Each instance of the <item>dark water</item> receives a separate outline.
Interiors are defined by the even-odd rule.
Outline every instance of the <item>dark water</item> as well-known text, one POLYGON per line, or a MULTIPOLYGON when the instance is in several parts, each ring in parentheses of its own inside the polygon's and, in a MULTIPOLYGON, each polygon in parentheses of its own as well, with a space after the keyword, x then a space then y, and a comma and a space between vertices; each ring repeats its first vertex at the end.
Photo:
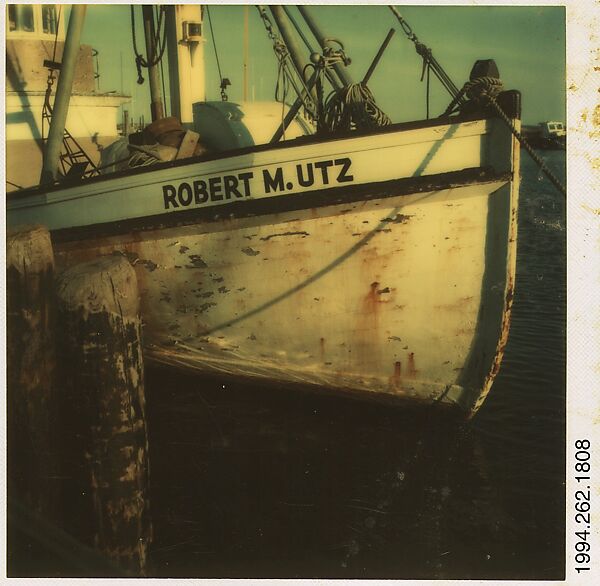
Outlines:
MULTIPOLYGON (((412 412, 343 399, 251 387, 213 379, 197 380, 156 368, 147 373, 151 469, 151 495, 155 534, 151 553, 152 573, 157 576, 309 578, 483 578, 560 579, 564 577, 565 303, 565 207, 563 197, 546 181, 524 153, 517 277, 513 323, 503 366, 487 402, 471 425, 460 425, 439 418, 435 413, 412 412)), ((545 152, 546 161, 564 179, 565 152, 545 152)))

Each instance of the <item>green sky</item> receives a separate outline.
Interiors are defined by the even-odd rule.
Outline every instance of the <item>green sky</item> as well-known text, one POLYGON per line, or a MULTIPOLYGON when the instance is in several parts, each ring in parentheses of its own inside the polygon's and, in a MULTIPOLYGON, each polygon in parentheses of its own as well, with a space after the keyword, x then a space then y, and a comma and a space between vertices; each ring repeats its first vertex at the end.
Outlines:
MULTIPOLYGON (((565 12, 563 7, 449 6, 398 6, 401 12, 421 41, 428 45, 459 88, 466 81, 473 62, 481 58, 495 58, 506 89, 520 89, 523 95, 523 118, 526 123, 565 119, 565 12)), ((314 6, 314 11, 327 34, 342 41, 352 61, 350 71, 356 81, 361 79, 390 28, 396 28, 396 33, 370 83, 379 105, 395 122, 425 118, 425 84, 420 82, 421 60, 386 6, 314 6)), ((128 106, 134 118, 142 114, 149 118, 148 85, 138 86, 131 41, 130 8, 123 5, 90 5, 81 41, 99 49, 100 87, 102 91, 118 90, 134 96, 134 103, 128 106)), ((228 95, 233 101, 242 99, 242 80, 243 6, 210 6, 222 73, 233 82, 228 95)), ((250 92, 258 100, 273 99, 277 73, 277 63, 269 40, 255 7, 250 7, 250 92)), ((219 99, 219 83, 208 23, 205 21, 208 99, 219 99)), ((442 113, 450 98, 436 81, 432 83, 432 115, 442 113)), ((138 46, 144 47, 142 31, 138 28, 138 46)), ((138 27, 141 22, 141 10, 138 6, 136 14, 138 27)))

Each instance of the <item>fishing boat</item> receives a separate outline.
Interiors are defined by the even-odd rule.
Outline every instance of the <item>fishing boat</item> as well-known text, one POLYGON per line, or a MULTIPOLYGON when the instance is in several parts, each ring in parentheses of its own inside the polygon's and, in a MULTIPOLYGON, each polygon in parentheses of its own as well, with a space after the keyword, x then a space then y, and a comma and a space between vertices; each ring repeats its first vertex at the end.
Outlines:
MULTIPOLYGON (((239 137, 226 149, 208 148, 197 154, 77 180, 61 181, 7 194, 8 226, 40 223, 50 228, 58 268, 104 255, 124 255, 135 267, 140 289, 146 356, 153 360, 195 371, 334 392, 458 410, 472 416, 482 404, 498 372, 507 340, 515 277, 519 150, 513 130, 520 128, 520 99, 517 91, 498 91, 492 100, 503 116, 469 90, 498 73, 491 61, 478 62, 464 91, 455 91, 453 108, 437 118, 402 123, 376 122, 355 104, 362 114, 344 127, 321 123, 328 113, 316 98, 317 132, 292 137, 284 132, 323 84, 333 79, 334 95, 348 100, 351 92, 361 92, 372 113, 374 105, 365 82, 349 84, 343 57, 319 29, 306 6, 301 11, 321 50, 311 58, 313 75, 295 79, 301 87, 297 99, 276 122, 273 138, 264 144, 243 144, 251 133, 244 121, 243 105, 224 103, 220 110, 207 104, 191 105, 192 125, 182 129, 188 137, 196 114, 199 139, 222 136, 239 137), (216 123, 201 125, 210 109, 216 123)), ((289 32, 293 21, 274 11, 278 27, 269 31, 297 57, 289 32)))
POLYGON ((541 122, 534 126, 530 125, 522 127, 522 134, 531 146, 538 149, 549 150, 566 150, 566 129, 564 123, 557 121, 546 121, 541 122))

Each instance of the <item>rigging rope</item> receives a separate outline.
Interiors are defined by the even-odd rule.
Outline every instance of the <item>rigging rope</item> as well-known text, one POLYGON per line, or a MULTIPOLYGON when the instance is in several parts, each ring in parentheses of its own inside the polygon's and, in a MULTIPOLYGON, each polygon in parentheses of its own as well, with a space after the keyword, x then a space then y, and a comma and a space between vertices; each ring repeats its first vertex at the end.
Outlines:
POLYGON ((444 112, 441 117, 448 116, 455 112, 459 103, 463 100, 465 95, 471 99, 479 101, 487 97, 491 96, 495 97, 503 90, 503 85, 500 79, 489 76, 480 77, 467 81, 451 102, 444 112))
MULTIPOLYGON (((398 21, 408 39, 414 44, 416 52, 420 55, 423 60, 423 67, 421 79, 423 81, 423 75, 427 69, 428 79, 429 81, 429 70, 432 70, 445 89, 446 89, 454 100, 459 92, 457 87, 443 68, 434 56, 431 50, 419 40, 409 24, 394 6, 388 6, 398 21)), ((462 104, 464 101, 464 97, 460 96, 457 101, 462 104)), ((429 88, 427 98, 429 101, 429 88)))
MULTIPOLYGON (((459 93, 460 96, 466 96, 471 99, 482 103, 491 106, 509 129, 513 135, 525 149, 540 169, 548 178, 555 187, 566 197, 566 188, 551 170, 547 166, 527 141, 515 127, 511 120, 502 109, 496 100, 496 98, 503 89, 503 83, 497 78, 484 76, 467 81, 459 93)), ((445 112, 444 116, 450 114, 455 108, 458 99, 455 98, 445 112)))
POLYGON ((292 86, 296 94, 302 101, 302 107, 309 118, 316 120, 317 116, 317 109, 312 100, 304 74, 301 78, 292 73, 293 69, 290 69, 290 55, 286 45, 273 29, 273 25, 263 6, 258 5, 257 9, 267 32, 268 36, 272 43, 275 54, 278 61, 278 77, 275 92, 275 99, 278 100, 279 88, 281 84, 281 75, 285 76, 286 83, 292 86), (300 84, 296 83, 297 78, 300 84))
MULTIPOLYGON (((293 14, 291 10, 289 5, 282 5, 283 8, 286 14, 292 23, 297 33, 298 33, 305 45, 311 55, 316 53, 309 40, 304 33, 302 29, 293 14)), ((339 84, 331 71, 325 68, 324 73, 325 75, 333 87, 338 88, 339 84)), ((317 83, 321 83, 321 79, 320 81, 317 83)))
POLYGON ((208 5, 206 4, 205 9, 207 13, 211 35, 212 42, 214 50, 220 83, 220 87, 221 97, 222 101, 227 101, 228 99, 225 89, 229 83, 229 79, 223 78, 221 70, 218 52, 212 22, 208 5))
MULTIPOLYGON (((272 42, 274 51, 279 62, 278 75, 275 98, 279 101, 280 87, 284 89, 284 100, 287 87, 286 80, 292 84, 306 112, 312 119, 317 121, 318 130, 337 131, 370 129, 390 124, 391 120, 376 104, 373 95, 365 83, 351 84, 330 93, 322 107, 322 83, 325 76, 330 79, 329 68, 336 63, 348 62, 341 43, 333 39, 328 39, 340 45, 340 49, 329 48, 323 55, 316 53, 311 54, 311 63, 306 65, 301 76, 303 89, 299 92, 294 83, 294 77, 289 70, 288 63, 290 56, 286 45, 273 30, 273 26, 264 8, 259 5, 258 10, 268 35, 272 42), (306 82, 306 72, 311 66, 314 70, 316 91, 318 97, 317 104, 313 104, 306 82)), ((299 26, 286 10, 294 26, 310 50, 310 45, 300 30, 299 26)))
POLYGON ((539 156, 520 133, 516 129, 497 102, 494 96, 488 96, 487 100, 501 118, 509 128, 511 132, 528 153, 541 170, 548 178, 555 187, 566 197, 567 193, 565 187, 552 171, 548 168, 543 160, 539 156))
POLYGON ((292 23, 292 24, 304 43, 306 47, 311 54, 315 52, 310 42, 299 25, 296 19, 290 9, 288 5, 282 5, 284 11, 292 23))
POLYGON ((158 49, 153 61, 148 62, 138 50, 136 34, 134 5, 131 5, 131 18, 132 40, 136 66, 138 75, 137 83, 141 85, 145 82, 141 72, 143 68, 148 68, 153 67, 162 61, 166 45, 166 24, 163 25, 163 16, 165 12, 165 6, 160 6, 160 14, 153 44, 158 49), (163 29, 162 36, 162 43, 160 39, 161 36, 160 31, 162 25, 163 29))

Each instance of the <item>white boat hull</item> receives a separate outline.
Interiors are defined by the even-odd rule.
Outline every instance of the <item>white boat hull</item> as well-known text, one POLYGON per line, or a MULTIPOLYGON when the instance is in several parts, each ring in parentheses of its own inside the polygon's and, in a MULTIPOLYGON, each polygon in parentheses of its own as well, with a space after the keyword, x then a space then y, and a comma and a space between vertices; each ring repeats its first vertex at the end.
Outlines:
POLYGON ((153 171, 14 200, 9 205, 9 223, 45 223, 54 231, 59 267, 100 255, 117 253, 126 255, 136 268, 140 286, 147 353, 156 360, 198 370, 432 403, 456 405, 473 414, 485 397, 497 371, 506 341, 514 283, 519 152, 509 131, 497 120, 483 120, 264 150, 153 171), (306 182, 311 164, 314 183, 299 186, 300 177, 306 182))

